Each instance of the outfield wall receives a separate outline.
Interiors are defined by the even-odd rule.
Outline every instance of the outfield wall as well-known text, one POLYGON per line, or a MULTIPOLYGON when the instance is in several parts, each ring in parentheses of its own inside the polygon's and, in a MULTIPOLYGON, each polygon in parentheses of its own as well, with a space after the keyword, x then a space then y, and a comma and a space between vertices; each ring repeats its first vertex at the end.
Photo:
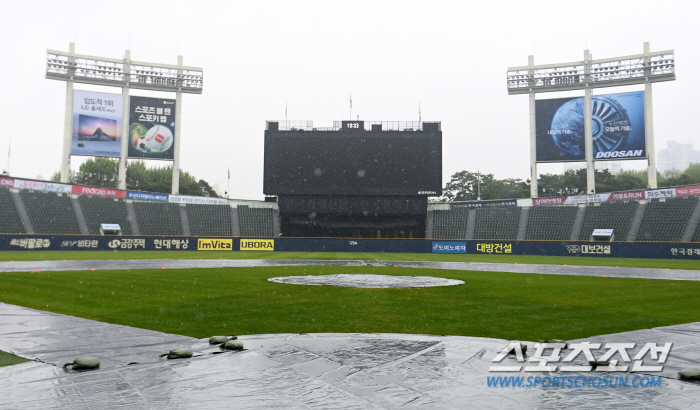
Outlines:
POLYGON ((39 251, 44 250, 153 250, 241 251, 326 252, 430 253, 477 254, 568 256, 650 258, 679 259, 700 259, 700 243, 648 242, 602 242, 574 241, 523 241, 509 240, 501 241, 477 240, 453 241, 449 240, 435 241, 419 239, 326 239, 304 238, 276 238, 272 239, 252 238, 137 236, 33 235, 0 235, 0 251, 15 250, 39 251))

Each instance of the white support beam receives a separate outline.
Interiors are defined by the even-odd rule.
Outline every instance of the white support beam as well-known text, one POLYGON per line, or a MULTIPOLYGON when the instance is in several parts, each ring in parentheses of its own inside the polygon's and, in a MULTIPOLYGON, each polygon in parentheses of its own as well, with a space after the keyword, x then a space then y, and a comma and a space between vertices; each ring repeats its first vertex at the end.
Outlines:
MULTIPOLYGON (((74 86, 73 77, 71 76, 66 81, 66 102, 64 120, 63 150, 61 159, 60 180, 62 183, 66 183, 70 182, 70 166, 73 124, 73 110, 74 86)), ((69 48, 68 59, 69 63, 74 61, 75 47, 75 43, 70 43, 69 48)))

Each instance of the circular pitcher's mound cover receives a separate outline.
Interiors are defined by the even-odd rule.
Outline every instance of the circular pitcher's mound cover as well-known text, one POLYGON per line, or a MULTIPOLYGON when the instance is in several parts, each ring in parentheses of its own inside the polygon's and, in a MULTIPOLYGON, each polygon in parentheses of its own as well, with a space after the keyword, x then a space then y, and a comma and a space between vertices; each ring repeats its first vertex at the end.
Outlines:
POLYGON ((366 274, 335 274, 333 275, 318 275, 279 277, 267 279, 272 282, 303 285, 331 286, 365 288, 403 288, 426 287, 451 286, 464 284, 464 281, 434 277, 422 276, 401 276, 366 274))

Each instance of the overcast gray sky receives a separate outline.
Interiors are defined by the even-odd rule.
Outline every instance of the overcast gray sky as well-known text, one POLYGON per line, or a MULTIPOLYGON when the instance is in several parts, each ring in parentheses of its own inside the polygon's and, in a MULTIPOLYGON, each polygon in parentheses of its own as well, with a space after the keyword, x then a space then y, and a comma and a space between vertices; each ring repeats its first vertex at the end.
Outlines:
MULTIPOLYGON (((455 171, 466 170, 524 179, 529 177, 529 137, 527 96, 508 96, 506 86, 506 68, 527 64, 527 55, 534 54, 536 64, 580 61, 587 47, 595 59, 642 53, 644 40, 650 42, 652 51, 675 49, 677 81, 654 84, 654 116, 657 151, 671 139, 700 146, 696 123, 700 83, 690 77, 700 64, 700 25, 696 22, 700 6, 696 1, 386 1, 109 1, 1 1, 0 27, 5 85, 0 95, 0 113, 3 125, 0 135, 0 169, 6 169, 8 144, 11 138, 10 172, 15 177, 48 178, 60 168, 66 83, 45 78, 46 48, 68 51, 69 42, 76 42, 76 53, 121 59, 128 48, 134 61, 177 64, 177 55, 184 55, 184 64, 204 68, 204 94, 183 96, 181 168, 226 190, 227 168, 231 170, 231 198, 262 199, 264 121, 284 119, 286 102, 289 120, 312 120, 317 127, 331 126, 334 120, 348 119, 350 92, 353 100, 353 116, 364 120, 417 121, 419 102, 423 121, 443 121, 443 185, 455 171)), ((120 89, 76 84, 76 89, 121 93, 120 89)), ((562 164, 540 165, 540 172, 562 172, 562 164)), ((643 89, 639 87, 593 90, 599 94, 643 89)), ((132 89, 131 95, 169 96, 132 89)), ((572 95, 551 92, 538 98, 552 98, 572 95)), ((82 161, 73 160, 73 169, 82 161)), ((646 161, 635 161, 638 168, 646 161)))

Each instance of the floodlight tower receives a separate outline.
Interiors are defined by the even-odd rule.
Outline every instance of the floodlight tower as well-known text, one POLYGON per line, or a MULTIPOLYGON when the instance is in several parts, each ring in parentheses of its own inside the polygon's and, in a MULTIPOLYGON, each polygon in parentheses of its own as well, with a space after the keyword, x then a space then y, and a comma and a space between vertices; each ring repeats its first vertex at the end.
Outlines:
POLYGON ((130 50, 126 50, 123 60, 75 54, 75 43, 70 43, 68 52, 47 49, 46 78, 67 82, 66 97, 64 136, 61 170, 61 182, 69 182, 72 132, 73 132, 73 107, 74 83, 79 83, 117 87, 121 87, 124 98, 122 120, 121 151, 118 175, 118 189, 126 189, 126 171, 129 113, 129 93, 132 88, 176 93, 174 153, 172 172, 172 194, 179 194, 180 144, 180 129, 182 98, 182 93, 202 94, 203 72, 202 68, 183 66, 183 56, 178 56, 178 65, 171 65, 131 61, 130 50))
POLYGON ((675 62, 673 50, 650 52, 649 42, 645 42, 643 54, 596 60, 592 59, 589 50, 585 50, 583 61, 542 65, 534 65, 534 56, 529 56, 527 66, 507 68, 507 87, 509 95, 529 94, 531 186, 531 198, 538 197, 537 177, 537 158, 535 97, 536 93, 579 90, 585 90, 584 101, 584 122, 585 158, 587 165, 587 194, 595 194, 595 170, 594 166, 591 105, 593 88, 612 87, 641 84, 645 84, 644 101, 644 114, 646 153, 648 161, 648 188, 653 189, 657 188, 656 168, 656 154, 654 144, 653 113, 652 108, 652 83, 675 80, 675 62))

